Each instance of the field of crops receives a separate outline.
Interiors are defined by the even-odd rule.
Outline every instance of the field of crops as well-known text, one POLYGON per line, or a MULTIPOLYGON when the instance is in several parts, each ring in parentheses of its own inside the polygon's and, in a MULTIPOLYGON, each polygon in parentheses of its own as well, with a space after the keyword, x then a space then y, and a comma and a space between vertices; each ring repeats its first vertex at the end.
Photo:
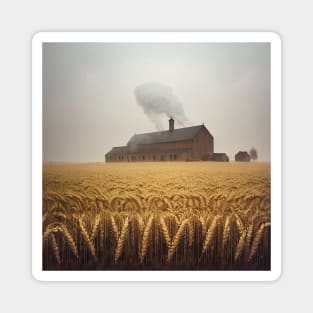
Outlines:
POLYGON ((270 270, 270 163, 263 163, 166 162, 162 163, 58 164, 43 164, 43 270, 270 270))

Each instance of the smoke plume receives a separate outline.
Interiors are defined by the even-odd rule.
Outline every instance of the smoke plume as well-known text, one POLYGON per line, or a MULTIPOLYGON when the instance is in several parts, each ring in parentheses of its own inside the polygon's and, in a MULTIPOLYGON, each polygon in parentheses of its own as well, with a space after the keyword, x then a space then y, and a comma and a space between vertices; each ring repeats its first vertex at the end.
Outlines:
POLYGON ((147 116, 155 125, 158 130, 164 129, 164 115, 168 117, 168 118, 172 117, 180 126, 186 126, 190 123, 184 112, 183 106, 182 105, 173 93, 171 88, 167 86, 156 83, 146 83, 136 87, 134 92, 136 99, 138 105, 142 107, 144 112, 147 116))

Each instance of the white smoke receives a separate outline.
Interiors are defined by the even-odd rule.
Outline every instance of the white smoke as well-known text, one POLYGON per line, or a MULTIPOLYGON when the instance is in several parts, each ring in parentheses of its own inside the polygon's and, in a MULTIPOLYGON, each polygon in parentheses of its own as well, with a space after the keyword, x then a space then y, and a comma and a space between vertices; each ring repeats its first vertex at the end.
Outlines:
POLYGON ((163 124, 165 114, 168 118, 172 117, 179 125, 184 126, 188 125, 190 123, 184 112, 183 106, 182 105, 173 93, 171 88, 167 86, 156 83, 145 83, 135 88, 134 92, 136 99, 138 105, 142 107, 144 112, 148 117, 155 125, 158 130, 164 129, 163 124))

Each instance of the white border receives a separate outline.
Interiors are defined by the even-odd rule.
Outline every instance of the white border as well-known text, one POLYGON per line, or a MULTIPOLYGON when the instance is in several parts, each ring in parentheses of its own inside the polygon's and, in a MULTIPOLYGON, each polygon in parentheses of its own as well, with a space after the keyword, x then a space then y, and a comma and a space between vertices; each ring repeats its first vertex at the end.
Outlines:
POLYGON ((281 273, 281 160, 281 41, 279 36, 272 32, 62 32, 41 32, 34 36, 32 42, 32 272, 35 279, 42 281, 272 281, 278 279, 281 273), (267 42, 271 43, 271 271, 265 271, 129 271, 42 271, 42 264, 42 138, 42 46, 43 42, 267 42))

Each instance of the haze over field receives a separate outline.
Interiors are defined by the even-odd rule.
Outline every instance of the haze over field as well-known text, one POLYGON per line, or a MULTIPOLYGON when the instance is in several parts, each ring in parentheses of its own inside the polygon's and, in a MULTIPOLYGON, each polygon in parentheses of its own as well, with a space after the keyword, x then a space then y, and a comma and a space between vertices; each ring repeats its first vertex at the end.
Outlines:
POLYGON ((114 146, 125 145, 133 134, 149 132, 168 128, 168 114, 176 115, 175 126, 204 124, 214 137, 214 152, 226 152, 232 161, 239 150, 248 150, 254 145, 258 151, 258 161, 270 161, 270 45, 266 43, 178 43, 174 44, 152 43, 44 43, 43 48, 43 161, 87 162, 104 161, 104 155, 114 146), (162 91, 162 96, 153 96, 148 102, 144 102, 155 88, 162 91), (167 103, 161 102, 164 92, 173 103, 174 107, 168 108, 167 103), (161 106, 153 106, 157 102, 161 106), (149 87, 148 91, 143 86, 149 87))

